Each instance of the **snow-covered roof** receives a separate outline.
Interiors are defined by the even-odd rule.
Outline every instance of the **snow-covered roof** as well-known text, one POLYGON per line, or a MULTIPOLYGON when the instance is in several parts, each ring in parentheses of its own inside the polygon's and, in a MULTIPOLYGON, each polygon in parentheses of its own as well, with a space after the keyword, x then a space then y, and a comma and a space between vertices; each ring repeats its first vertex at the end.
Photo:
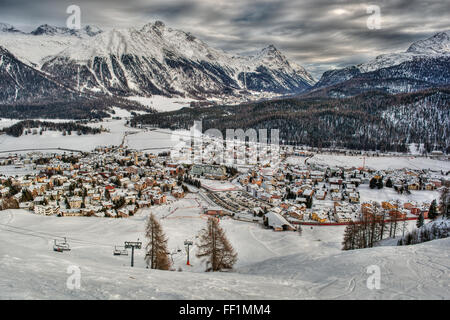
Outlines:
POLYGON ((285 225, 295 229, 285 218, 278 213, 273 211, 270 211, 265 215, 268 219, 268 225, 274 228, 281 228, 285 225))

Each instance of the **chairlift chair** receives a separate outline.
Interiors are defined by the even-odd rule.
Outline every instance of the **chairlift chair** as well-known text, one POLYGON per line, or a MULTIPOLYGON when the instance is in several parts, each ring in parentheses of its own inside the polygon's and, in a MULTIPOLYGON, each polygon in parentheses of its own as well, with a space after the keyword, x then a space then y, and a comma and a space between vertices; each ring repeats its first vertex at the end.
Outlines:
POLYGON ((122 255, 128 256, 128 251, 122 246, 115 246, 114 248, 113 255, 117 256, 122 255))
POLYGON ((57 252, 71 251, 69 244, 67 242, 65 237, 64 236, 64 240, 60 240, 54 239, 54 243, 53 250, 57 252))

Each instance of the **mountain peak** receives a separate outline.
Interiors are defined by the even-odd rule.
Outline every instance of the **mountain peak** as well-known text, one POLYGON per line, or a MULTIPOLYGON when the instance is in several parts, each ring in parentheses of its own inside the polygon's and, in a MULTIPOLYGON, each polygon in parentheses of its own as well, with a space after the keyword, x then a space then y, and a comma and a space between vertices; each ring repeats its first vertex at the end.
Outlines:
POLYGON ((99 27, 93 26, 88 25, 81 29, 80 30, 76 29, 72 29, 65 27, 59 27, 46 24, 41 25, 31 32, 32 35, 52 35, 50 36, 56 35, 73 36, 80 37, 86 35, 92 37, 98 34, 103 32, 99 27))
POLYGON ((31 34, 36 35, 53 35, 59 32, 57 27, 46 24, 44 24, 39 26, 36 29, 31 32, 31 34))
POLYGON ((0 32, 6 32, 17 33, 21 33, 21 31, 17 29, 13 26, 9 24, 0 22, 0 32))
POLYGON ((272 64, 278 64, 279 66, 287 64, 289 64, 286 57, 272 44, 271 44, 264 48, 256 55, 255 59, 265 64, 269 63, 272 64))
POLYGON ((279 50, 272 44, 269 45, 261 50, 262 53, 279 53, 279 50))
POLYGON ((144 25, 141 29, 142 32, 149 32, 153 31, 159 34, 161 33, 161 32, 165 27, 165 23, 159 20, 158 20, 154 22, 150 22, 144 25))
POLYGON ((159 20, 157 20, 156 22, 155 20, 154 26, 159 28, 163 28, 165 27, 165 23, 159 20))
POLYGON ((422 54, 450 54, 450 31, 446 31, 442 32, 439 32, 428 38, 423 40, 419 40, 415 42, 408 48, 407 52, 411 53, 422 54))
POLYGON ((281 60, 285 60, 285 58, 279 50, 272 44, 271 44, 261 49, 261 50, 256 56, 257 59, 268 59, 266 58, 274 59, 274 58, 281 61, 281 60))
POLYGON ((83 29, 86 34, 90 36, 94 36, 103 32, 103 30, 96 26, 86 25, 83 29))

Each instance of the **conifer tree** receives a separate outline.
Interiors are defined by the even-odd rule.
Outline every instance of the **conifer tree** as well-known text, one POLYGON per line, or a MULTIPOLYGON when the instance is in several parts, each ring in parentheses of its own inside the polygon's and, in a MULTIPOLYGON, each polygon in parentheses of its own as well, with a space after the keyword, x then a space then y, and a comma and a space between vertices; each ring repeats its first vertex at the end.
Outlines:
POLYGON ((440 198, 440 212, 443 216, 448 218, 450 215, 450 196, 449 189, 448 187, 444 187, 442 190, 440 198))
POLYGON ((166 270, 170 270, 171 264, 168 255, 167 244, 167 240, 160 224, 153 214, 151 214, 147 222, 146 232, 146 236, 149 240, 149 241, 146 247, 146 255, 145 259, 148 267, 152 269, 166 270))
POLYGON ((388 178, 386 182, 386 187, 391 188, 392 188, 392 184, 393 186, 391 178, 388 178))
POLYGON ((437 209, 436 200, 433 200, 429 208, 428 217, 432 220, 436 219, 438 214, 437 209))
POLYGON ((214 218, 209 218, 207 222, 206 228, 202 229, 199 236, 200 241, 198 247, 197 258, 207 258, 206 265, 207 263, 206 271, 220 271, 226 269, 231 269, 237 260, 237 254, 226 237, 224 231, 219 225, 219 221, 214 218))
POLYGON ((377 179, 374 178, 374 177, 370 180, 369 185, 370 189, 373 189, 377 187, 377 179))
POLYGON ((422 211, 419 215, 419 217, 418 217, 416 225, 418 229, 419 228, 422 227, 424 224, 424 217, 422 211))
POLYGON ((380 179, 378 179, 376 184, 378 189, 382 189, 383 187, 383 181, 381 177, 380 179))
POLYGON ((356 227, 353 221, 348 224, 344 232, 344 236, 342 244, 343 245, 342 250, 350 250, 355 249, 355 235, 356 227))

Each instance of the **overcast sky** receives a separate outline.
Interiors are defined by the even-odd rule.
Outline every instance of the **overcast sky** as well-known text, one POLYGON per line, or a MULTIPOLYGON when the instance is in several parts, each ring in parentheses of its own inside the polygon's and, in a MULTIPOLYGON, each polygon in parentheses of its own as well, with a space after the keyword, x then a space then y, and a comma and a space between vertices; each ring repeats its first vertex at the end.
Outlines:
POLYGON ((151 21, 162 20, 168 26, 190 32, 214 47, 234 53, 251 53, 272 43, 289 58, 302 65, 317 79, 326 70, 364 62, 378 54, 405 50, 412 41, 428 37, 439 31, 450 30, 450 8, 449 0, 377 0, 368 2, 352 0, 347 1, 311 0, 118 0, 103 1, 97 0, 27 0, 0 0, 0 21, 11 24, 27 32, 43 23, 65 26, 67 17, 66 10, 68 6, 74 4, 80 6, 82 25, 95 25, 104 29, 134 26, 139 27, 151 21), (380 29, 368 29, 367 20, 371 14, 366 12, 369 5, 377 5, 381 9, 380 29))

